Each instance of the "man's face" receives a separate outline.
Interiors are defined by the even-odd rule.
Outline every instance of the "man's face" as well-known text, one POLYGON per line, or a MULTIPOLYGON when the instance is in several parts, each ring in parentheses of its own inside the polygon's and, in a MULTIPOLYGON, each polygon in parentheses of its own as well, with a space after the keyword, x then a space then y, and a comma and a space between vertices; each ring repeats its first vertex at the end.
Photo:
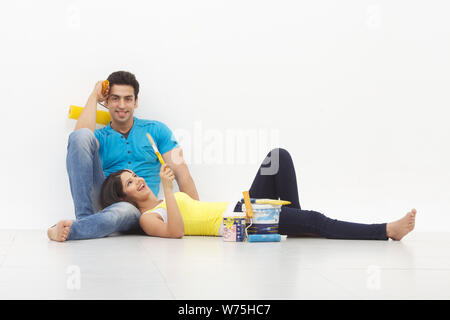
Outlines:
POLYGON ((124 124, 132 120, 133 116, 134 110, 138 105, 138 101, 134 95, 134 88, 129 85, 113 85, 110 89, 109 95, 105 104, 109 109, 113 122, 117 122, 121 124, 124 124))

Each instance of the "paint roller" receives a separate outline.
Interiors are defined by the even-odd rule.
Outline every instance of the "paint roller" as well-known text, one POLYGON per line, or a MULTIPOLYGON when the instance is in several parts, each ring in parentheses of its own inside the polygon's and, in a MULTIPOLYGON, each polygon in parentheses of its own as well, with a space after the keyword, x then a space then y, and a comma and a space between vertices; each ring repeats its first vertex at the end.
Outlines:
MULTIPOLYGON (((110 112, 102 110, 97 110, 96 121, 97 124, 107 125, 111 120, 110 112)), ((71 105, 70 105, 69 109, 69 113, 68 118, 77 120, 81 114, 84 108, 79 106, 71 105)))
MULTIPOLYGON (((283 200, 265 199, 258 199, 250 198, 250 203, 261 204, 280 205, 288 205, 292 203, 289 201, 283 200)), ((241 199, 241 203, 245 203, 245 199, 241 199)), ((247 204, 246 205, 247 207, 247 204)))
MULTIPOLYGON (((104 125, 106 125, 111 121, 111 117, 109 112, 107 111, 101 110, 97 110, 96 123, 104 125)), ((71 105, 70 104, 68 118, 77 120, 81 114, 84 108, 79 106, 73 105, 71 105)), ((104 94, 109 86, 109 81, 105 79, 102 83, 102 94, 104 94)))

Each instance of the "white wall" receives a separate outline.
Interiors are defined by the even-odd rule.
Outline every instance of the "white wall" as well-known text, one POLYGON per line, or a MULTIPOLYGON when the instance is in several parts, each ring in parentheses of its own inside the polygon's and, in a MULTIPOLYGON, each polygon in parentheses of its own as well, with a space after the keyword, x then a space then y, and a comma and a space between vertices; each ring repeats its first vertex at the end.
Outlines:
POLYGON ((0 164, 2 171, 0 215, 0 228, 45 228, 63 218, 73 218, 73 208, 65 166, 67 138, 76 123, 66 118, 69 104, 84 105, 96 81, 105 78, 113 71, 126 70, 134 72, 141 86, 137 117, 164 121, 182 140, 188 162, 202 200, 225 200, 240 197, 243 190, 248 189, 260 163, 271 147, 280 146, 290 150, 296 166, 301 202, 303 209, 318 210, 333 218, 358 222, 385 222, 399 218, 413 207, 418 208, 417 231, 448 231, 450 220, 450 150, 449 146, 450 26, 448 1, 379 1, 371 0, 321 1, 177 0, 155 1, 28 1, 2 2, 0 10, 1 123, 2 153, 0 164), (251 150, 239 156, 220 141, 248 129, 249 137, 239 142, 251 150))

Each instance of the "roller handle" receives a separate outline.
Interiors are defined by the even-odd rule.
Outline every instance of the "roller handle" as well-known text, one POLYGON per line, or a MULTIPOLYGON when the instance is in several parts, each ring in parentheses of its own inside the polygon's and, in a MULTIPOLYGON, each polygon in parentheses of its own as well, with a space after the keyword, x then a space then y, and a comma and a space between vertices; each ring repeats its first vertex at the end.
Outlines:
MULTIPOLYGON (((284 200, 266 199, 260 199, 250 198, 250 202, 253 203, 258 204, 262 204, 281 205, 288 205, 292 203, 289 201, 284 200)), ((241 199, 241 203, 245 203, 244 199, 241 199)))

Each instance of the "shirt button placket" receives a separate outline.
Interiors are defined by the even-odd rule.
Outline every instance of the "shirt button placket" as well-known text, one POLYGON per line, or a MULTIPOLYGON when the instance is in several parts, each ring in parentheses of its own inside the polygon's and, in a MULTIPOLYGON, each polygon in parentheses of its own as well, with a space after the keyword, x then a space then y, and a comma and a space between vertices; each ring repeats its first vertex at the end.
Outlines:
POLYGON ((129 141, 127 141, 127 147, 128 159, 128 161, 129 159, 128 164, 131 165, 131 160, 130 162, 131 158, 131 153, 129 145, 129 141))
MULTIPOLYGON (((130 150, 129 151, 127 146, 128 160, 128 164, 129 166, 131 165, 130 156, 131 151, 130 150)), ((126 145, 128 146, 130 144, 128 143, 130 142, 126 141, 126 145)), ((124 139, 124 136, 121 136, 121 139, 124 139)), ((125 140, 123 140, 124 141, 125 143, 125 140)))
POLYGON ((130 165, 131 164, 130 159, 130 154, 129 156, 130 152, 129 149, 128 144, 126 145, 127 155, 128 165, 130 165))

